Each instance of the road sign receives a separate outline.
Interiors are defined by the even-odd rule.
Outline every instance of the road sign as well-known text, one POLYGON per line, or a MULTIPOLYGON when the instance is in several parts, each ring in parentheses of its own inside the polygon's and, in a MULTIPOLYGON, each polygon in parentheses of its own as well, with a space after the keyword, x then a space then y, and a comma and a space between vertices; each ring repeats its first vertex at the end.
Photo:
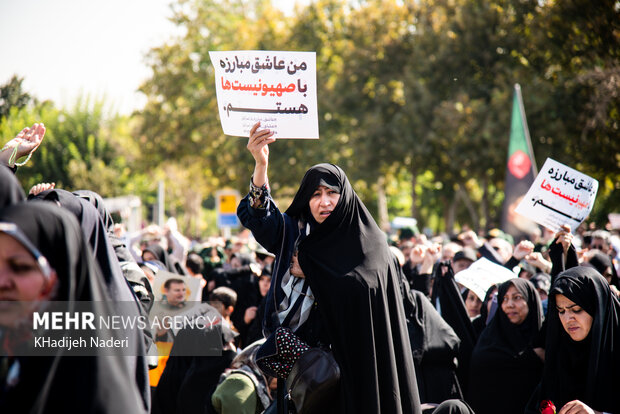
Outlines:
POLYGON ((216 192, 217 223, 218 228, 222 228, 239 227, 239 221, 236 214, 237 206, 240 200, 240 193, 235 190, 226 189, 224 190, 220 190, 216 192))

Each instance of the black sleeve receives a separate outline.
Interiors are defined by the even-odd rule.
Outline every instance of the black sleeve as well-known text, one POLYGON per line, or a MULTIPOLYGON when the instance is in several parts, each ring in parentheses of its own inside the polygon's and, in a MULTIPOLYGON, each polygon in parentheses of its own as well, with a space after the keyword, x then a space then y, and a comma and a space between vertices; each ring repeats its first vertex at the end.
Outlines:
POLYGON ((511 256, 511 257, 503 266, 511 270, 515 267, 519 265, 520 261, 513 256, 511 256))
POLYGON ((552 266, 551 274, 552 280, 552 285, 557 275, 566 270, 579 265, 579 263, 575 248, 571 243, 565 256, 562 245, 557 242, 557 237, 551 244, 548 251, 552 266))
POLYGON ((431 274, 419 274, 417 267, 411 261, 407 261, 403 267, 403 272, 406 278, 410 288, 421 292, 425 295, 430 297, 430 290, 431 274))

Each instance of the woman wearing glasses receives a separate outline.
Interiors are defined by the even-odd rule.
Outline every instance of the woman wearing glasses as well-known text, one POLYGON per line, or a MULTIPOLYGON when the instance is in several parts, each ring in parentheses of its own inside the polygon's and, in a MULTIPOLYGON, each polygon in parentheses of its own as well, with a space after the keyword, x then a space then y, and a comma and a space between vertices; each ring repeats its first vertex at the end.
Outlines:
MULTIPOLYGON (((78 223, 72 214, 50 203, 23 202, 0 209, 0 302, 3 308, 0 314, 0 333, 2 355, 0 359, 0 411, 5 412, 61 412, 142 413, 148 411, 127 365, 127 358, 116 354, 104 357, 105 350, 101 348, 92 349, 87 356, 67 356, 67 348, 33 349, 35 337, 39 332, 33 327, 33 311, 43 313, 53 305, 69 311, 74 310, 77 302, 89 302, 94 313, 98 315, 106 315, 109 298, 102 276, 84 239, 78 223)), ((77 335, 77 331, 69 329, 55 332, 67 336, 77 335)), ((97 331, 102 336, 113 335, 111 331, 97 331)))

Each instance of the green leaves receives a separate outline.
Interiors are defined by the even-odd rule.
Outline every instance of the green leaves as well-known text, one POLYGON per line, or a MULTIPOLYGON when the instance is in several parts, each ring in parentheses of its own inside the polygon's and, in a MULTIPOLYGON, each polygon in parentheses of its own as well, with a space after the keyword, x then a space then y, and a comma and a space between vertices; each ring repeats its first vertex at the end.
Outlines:
POLYGON ((343 167, 371 210, 377 201, 378 183, 384 183, 390 215, 413 214, 423 227, 451 231, 453 214, 456 226, 491 227, 498 225, 509 136, 512 86, 520 82, 532 141, 540 165, 547 155, 603 180, 593 215, 602 222, 620 196, 620 169, 619 98, 620 13, 614 0, 555 2, 511 0, 431 0, 417 3, 394 0, 316 0, 287 17, 267 0, 179 0, 171 6, 180 35, 151 50, 146 60, 154 73, 139 89, 148 97, 145 107, 130 119, 106 117, 102 104, 82 101, 69 111, 58 110, 51 104, 27 107, 30 97, 21 90, 21 80, 16 77, 2 88, 1 114, 9 117, 0 124, 1 136, 11 137, 26 125, 45 121, 49 134, 31 163, 19 172, 24 181, 56 181, 65 186, 92 186, 108 195, 136 191, 146 198, 153 196, 157 179, 166 180, 168 209, 189 214, 186 224, 197 229, 196 203, 226 185, 245 193, 253 165, 246 139, 223 136, 218 115, 213 73, 208 50, 316 50, 320 141, 280 140, 271 145, 270 178, 275 196, 284 199, 293 193, 307 167, 319 162, 334 162, 343 167))

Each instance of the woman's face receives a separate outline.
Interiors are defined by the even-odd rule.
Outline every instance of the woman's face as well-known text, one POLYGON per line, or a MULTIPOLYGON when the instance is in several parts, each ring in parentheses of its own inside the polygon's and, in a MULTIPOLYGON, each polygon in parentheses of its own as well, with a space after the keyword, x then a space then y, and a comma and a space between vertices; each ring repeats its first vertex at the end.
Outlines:
POLYGON ((5 301, 33 301, 41 298, 41 295, 46 292, 47 281, 39 266, 37 261, 33 255, 20 243, 12 237, 4 233, 0 233, 0 300, 5 301))
POLYGON ((519 325, 524 322, 529 312, 527 302, 521 293, 511 284, 506 293, 501 304, 501 308, 508 318, 510 322, 516 325, 519 325))
POLYGON ((574 341, 581 341, 587 337, 592 327, 593 319, 585 310, 562 294, 556 294, 556 309, 563 327, 565 330, 574 341))
POLYGON ((488 316, 491 312, 491 308, 493 304, 493 298, 496 294, 497 296, 497 287, 495 287, 490 295, 486 305, 487 307, 487 314, 488 316))
POLYGON ((466 302, 466 307, 469 317, 472 318, 480 315, 480 311, 482 306, 482 301, 478 297, 473 291, 469 290, 467 295, 466 302))
POLYGON ((152 252, 148 251, 144 251, 142 255, 142 259, 145 261, 151 261, 158 260, 158 259, 152 252))
POLYGON ((266 296, 269 290, 271 282, 271 277, 267 276, 261 276, 258 281, 260 294, 262 297, 266 296))
POLYGON ((336 206, 340 197, 340 194, 334 190, 320 185, 314 192, 311 197, 309 203, 310 210, 313 217, 317 223, 322 223, 331 213, 336 206))
POLYGON ((35 301, 46 299, 56 281, 56 275, 53 271, 48 279, 43 274, 35 257, 19 242, 5 233, 0 233, 0 299, 2 310, 0 310, 0 326, 11 326, 28 312, 35 301))

